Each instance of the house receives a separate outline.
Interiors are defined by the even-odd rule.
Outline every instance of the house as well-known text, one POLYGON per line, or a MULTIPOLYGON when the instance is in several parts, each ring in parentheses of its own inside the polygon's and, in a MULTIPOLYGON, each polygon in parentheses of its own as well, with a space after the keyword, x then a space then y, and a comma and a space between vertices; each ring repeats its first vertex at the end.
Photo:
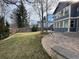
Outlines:
MULTIPOLYGON (((43 22, 43 28, 46 29, 50 29, 51 24, 52 26, 52 21, 47 21, 49 22, 43 22)), ((41 25, 42 25, 41 21, 39 21, 37 22, 39 30, 41 29, 41 25)))
POLYGON ((54 31, 59 32, 78 32, 79 30, 79 2, 74 3, 70 2, 60 2, 55 10, 53 14, 54 18, 53 16, 54 19, 53 24, 54 31))

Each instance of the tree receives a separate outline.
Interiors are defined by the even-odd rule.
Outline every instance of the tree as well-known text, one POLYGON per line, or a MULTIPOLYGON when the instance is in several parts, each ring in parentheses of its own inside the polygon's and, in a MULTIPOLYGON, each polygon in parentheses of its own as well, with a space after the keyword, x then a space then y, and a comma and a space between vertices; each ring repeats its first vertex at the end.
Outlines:
POLYGON ((2 33, 4 26, 4 17, 1 17, 0 15, 0 35, 2 33))
POLYGON ((48 28, 48 11, 52 9, 51 8, 53 4, 53 0, 34 0, 34 2, 32 2, 32 6, 36 12, 40 19, 41 23, 41 29, 43 33, 44 23, 43 25, 44 20, 43 22, 44 15, 45 13, 47 26, 48 28))
MULTIPOLYGON (((46 18, 47 28, 48 26, 48 12, 51 8, 52 5, 52 7, 56 4, 54 3, 58 3, 60 1, 58 0, 23 0, 21 1, 26 1, 30 3, 30 5, 31 3, 34 9, 38 15, 40 19, 41 23, 41 29, 43 33, 43 21, 44 13, 46 13, 46 18)), ((16 3, 12 2, 16 0, 6 0, 4 1, 10 4, 15 4, 17 7, 16 2, 14 2, 16 3)), ((55 9, 55 8, 54 7, 54 9, 55 9)))
POLYGON ((5 33, 6 31, 9 35, 9 23, 7 22, 6 21, 5 30, 6 28, 5 33))
POLYGON ((27 16, 27 12, 24 5, 22 0, 20 0, 20 4, 16 10, 14 10, 13 14, 14 16, 11 15, 11 18, 14 18, 15 17, 18 28, 22 28, 23 27, 28 26, 27 16))
MULTIPOLYGON (((45 6, 49 6, 47 5, 48 3, 47 2, 48 2, 48 0, 31 0, 29 1, 29 0, 21 0, 21 1, 26 1, 30 3, 33 4, 32 6, 33 6, 34 10, 36 11, 37 14, 37 13, 41 21, 42 22, 41 25, 42 28, 41 29, 43 33, 43 17, 44 17, 44 12, 46 11, 47 12, 48 9, 48 7, 45 6), (47 3, 47 4, 46 4, 47 3)), ((4 0, 5 3, 7 3, 7 4, 13 4, 16 5, 18 7, 16 4, 16 2, 13 1, 13 0, 4 0)), ((49 3, 50 5, 51 3, 49 3)), ((47 14, 47 13, 46 13, 47 14)))
POLYGON ((5 38, 9 36, 10 32, 9 31, 9 23, 7 22, 5 23, 4 32, 4 36, 5 38))
POLYGON ((4 23, 4 17, 1 17, 0 15, 0 39, 1 39, 5 38, 9 36, 9 26, 8 22, 4 23))
POLYGON ((38 31, 38 25, 33 25, 32 30, 31 28, 32 32, 38 31))

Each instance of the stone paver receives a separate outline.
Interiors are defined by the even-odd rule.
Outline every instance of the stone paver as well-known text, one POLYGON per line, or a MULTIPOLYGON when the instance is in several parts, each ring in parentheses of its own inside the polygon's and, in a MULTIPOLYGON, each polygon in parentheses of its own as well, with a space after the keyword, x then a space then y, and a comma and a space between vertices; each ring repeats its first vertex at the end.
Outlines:
POLYGON ((52 53, 51 47, 58 46, 65 47, 65 48, 70 50, 76 53, 79 53, 79 35, 78 37, 79 33, 57 33, 53 32, 53 33, 46 36, 42 39, 42 44, 43 46, 51 57, 52 53))

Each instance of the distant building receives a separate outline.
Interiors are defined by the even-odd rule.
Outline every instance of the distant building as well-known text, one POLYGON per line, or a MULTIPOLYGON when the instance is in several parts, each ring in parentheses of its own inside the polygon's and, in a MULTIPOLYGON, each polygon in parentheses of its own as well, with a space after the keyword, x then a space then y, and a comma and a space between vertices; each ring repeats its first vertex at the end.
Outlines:
POLYGON ((53 14, 54 15, 54 19, 53 24, 54 31, 59 32, 78 32, 79 30, 79 2, 75 3, 67 2, 60 2, 55 10, 53 14))
MULTIPOLYGON (((49 20, 47 24, 47 22, 43 22, 43 25, 44 29, 49 29, 52 24, 51 20, 50 22, 49 20)), ((40 29, 42 24, 41 21, 38 21, 38 28, 40 29)))

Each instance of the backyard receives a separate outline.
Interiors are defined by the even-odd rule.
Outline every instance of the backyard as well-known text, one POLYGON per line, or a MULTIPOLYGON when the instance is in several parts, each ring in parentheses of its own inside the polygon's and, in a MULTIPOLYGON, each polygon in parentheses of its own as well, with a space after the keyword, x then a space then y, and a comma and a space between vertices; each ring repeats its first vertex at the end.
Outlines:
POLYGON ((0 43, 0 59, 52 59, 50 57, 43 48, 41 44, 41 36, 40 32, 29 32, 27 33, 17 33, 11 38, 7 40, 1 40, 0 43))

